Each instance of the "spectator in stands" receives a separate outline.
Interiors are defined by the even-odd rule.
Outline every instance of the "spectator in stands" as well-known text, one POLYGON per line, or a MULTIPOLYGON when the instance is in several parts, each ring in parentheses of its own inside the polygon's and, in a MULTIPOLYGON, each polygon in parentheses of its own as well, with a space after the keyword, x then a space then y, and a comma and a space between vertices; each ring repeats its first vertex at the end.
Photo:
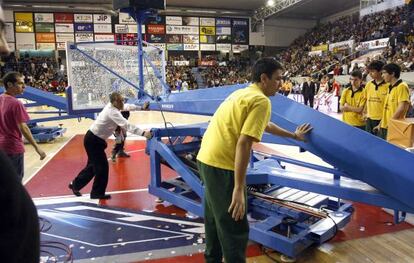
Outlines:
POLYGON ((400 78, 401 69, 396 63, 391 63, 384 66, 382 72, 382 76, 385 82, 390 83, 390 90, 388 95, 385 100, 384 105, 383 115, 380 124, 373 129, 380 131, 380 137, 385 139, 387 136, 389 120, 394 119, 402 119, 406 116, 409 106, 410 101, 409 98, 409 91, 407 83, 403 82, 400 78))
POLYGON ((376 134, 373 129, 378 126, 380 122, 383 115, 384 105, 385 99, 388 93, 389 88, 389 84, 384 81, 382 77, 382 70, 384 63, 378 60, 374 60, 368 65, 369 75, 373 80, 369 82, 365 85, 364 94, 366 101, 366 105, 365 109, 366 115, 366 131, 372 134, 376 134))
POLYGON ((345 123, 360 129, 365 130, 365 123, 362 112, 363 112, 366 100, 364 96, 363 88, 362 83, 362 71, 352 71, 350 79, 351 87, 344 89, 341 96, 340 103, 340 110, 343 112, 342 119, 345 123))
POLYGON ((22 138, 22 134, 27 141, 33 146, 40 157, 42 161, 46 156, 45 152, 41 149, 34 139, 27 123, 30 119, 23 104, 15 97, 24 93, 25 84, 24 86, 23 76, 17 72, 8 72, 3 79, 5 90, 4 94, 0 95, 0 149, 6 153, 12 162, 15 168, 20 180, 23 180, 24 174, 24 146, 22 138))

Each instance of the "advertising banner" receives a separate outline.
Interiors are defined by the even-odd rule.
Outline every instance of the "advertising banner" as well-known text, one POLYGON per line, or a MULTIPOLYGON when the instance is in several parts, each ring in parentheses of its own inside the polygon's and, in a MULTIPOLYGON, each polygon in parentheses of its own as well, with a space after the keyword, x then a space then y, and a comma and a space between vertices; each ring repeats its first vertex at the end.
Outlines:
MULTIPOLYGON (((137 25, 127 24, 116 24, 115 27, 115 33, 125 34, 130 33, 137 33, 137 25)), ((142 25, 142 32, 144 35, 145 31, 145 25, 142 25)))
POLYGON ((231 27, 231 19, 229 18, 216 18, 216 25, 217 27, 222 26, 227 27, 231 27))
POLYGON ((166 28, 166 33, 169 34, 199 34, 199 27, 191 26, 181 26, 167 25, 166 28))
POLYGON ((33 13, 24 13, 16 12, 15 15, 15 31, 18 33, 27 33, 34 32, 33 13))
POLYGON ((164 25, 164 27, 166 23, 166 19, 165 16, 157 15, 154 17, 149 17, 146 22, 147 25, 164 25))
POLYGON ((354 40, 347 40, 349 41, 345 41, 329 44, 329 51, 337 51, 349 49, 352 49, 354 44, 354 40))
POLYGON ((155 25, 147 25, 147 33, 150 34, 155 34, 164 35, 165 33, 165 26, 163 25, 159 25, 153 24, 155 25))
POLYGON ((55 50, 56 48, 55 43, 37 43, 36 45, 36 49, 39 50, 55 50))
POLYGON ((56 42, 72 42, 76 41, 74 39, 74 34, 70 33, 56 33, 56 42))
POLYGON ((249 49, 249 46, 247 45, 232 45, 232 49, 234 53, 239 53, 241 52, 249 49))
POLYGON ((199 49, 199 44, 184 44, 184 50, 187 51, 198 51, 199 49))
POLYGON ((200 22, 199 24, 199 18, 197 17, 183 17, 182 20, 183 25, 186 26, 199 26, 200 22))
POLYGON ((108 41, 114 41, 115 37, 114 39, 114 34, 94 34, 94 40, 95 42, 108 41))
POLYGON ((215 27, 209 26, 202 26, 204 27, 200 27, 200 35, 215 35, 215 27))
POLYGON ((36 23, 35 25, 35 29, 37 33, 50 33, 55 31, 55 27, 54 23, 36 23))
POLYGON ((94 40, 94 34, 92 33, 76 33, 75 36, 75 40, 77 43, 82 42, 93 42, 94 40))
POLYGON ((328 51, 328 46, 327 44, 323 44, 325 45, 313 46, 311 47, 311 51, 328 51))
POLYGON ((112 33, 112 25, 110 24, 94 24, 94 32, 97 33, 112 33))
POLYGON ((15 36, 14 27, 14 23, 8 22, 6 22, 5 25, 5 29, 6 35, 5 33, 6 38, 6 42, 15 42, 15 36))
POLYGON ((231 50, 231 44, 216 44, 216 49, 217 51, 228 52, 231 50))
POLYGON ((127 13, 120 12, 119 15, 119 23, 122 24, 126 24, 137 25, 137 24, 133 18, 127 13))
POLYGON ((36 24, 37 23, 53 23, 54 21, 54 17, 53 13, 35 13, 34 15, 36 24))
POLYGON ((75 23, 74 26, 75 32, 94 32, 93 28, 93 24, 77 23, 75 23))
POLYGON ((360 44, 357 48, 359 50, 370 50, 379 49, 387 47, 389 39, 390 38, 381 38, 383 39, 378 39, 370 41, 362 42, 360 44))
POLYGON ((36 48, 35 43, 35 34, 33 33, 16 33, 16 49, 19 50, 25 50, 34 49, 36 48))
POLYGON ((66 42, 57 42, 56 45, 56 49, 59 50, 66 50, 66 42))
POLYGON ((112 17, 110 15, 106 14, 93 14, 93 22, 96 24, 111 24, 112 22, 112 17))
POLYGON ((73 24, 63 23, 56 23, 55 26, 55 32, 60 33, 73 33, 74 31, 74 26, 73 24))
POLYGON ((147 42, 152 43, 165 43, 165 35, 159 35, 151 34, 147 34, 146 39, 147 42))
POLYGON ((201 35, 200 38, 200 43, 212 44, 216 43, 215 40, 215 36, 211 36, 201 35))
POLYGON ((74 22, 77 23, 92 23, 93 21, 93 15, 91 14, 74 14, 74 22))
POLYGON ((55 34, 53 33, 36 33, 36 42, 41 43, 54 43, 55 41, 55 34))
POLYGON ((237 26, 239 27, 233 27, 232 29, 232 33, 233 43, 236 44, 248 44, 249 42, 249 30, 248 26, 246 27, 241 27, 237 26))
POLYGON ((183 43, 183 36, 181 35, 166 35, 166 43, 183 43))
POLYGON ((180 51, 184 50, 183 49, 183 44, 167 44, 167 50, 180 51))
POLYGON ((203 51, 215 51, 216 49, 216 45, 214 44, 200 44, 200 50, 203 51))
POLYGON ((58 23, 73 23, 74 21, 74 14, 72 13, 54 13, 55 22, 58 23))
POLYGON ((200 25, 203 26, 210 26, 214 27, 215 25, 215 18, 202 18, 204 17, 200 18, 200 25))
POLYGON ((231 35, 231 27, 216 27, 216 35, 231 35))
POLYGON ((183 38, 183 43, 186 44, 199 44, 200 40, 200 39, 199 35, 184 35, 183 38))
POLYGON ((189 61, 173 61, 173 65, 176 66, 189 66, 189 61))
POLYGON ((166 24, 169 25, 180 25, 184 24, 182 22, 182 17, 178 16, 166 16, 166 24))
POLYGON ((231 44, 232 42, 232 40, 231 35, 217 35, 216 38, 216 43, 227 43, 231 44))

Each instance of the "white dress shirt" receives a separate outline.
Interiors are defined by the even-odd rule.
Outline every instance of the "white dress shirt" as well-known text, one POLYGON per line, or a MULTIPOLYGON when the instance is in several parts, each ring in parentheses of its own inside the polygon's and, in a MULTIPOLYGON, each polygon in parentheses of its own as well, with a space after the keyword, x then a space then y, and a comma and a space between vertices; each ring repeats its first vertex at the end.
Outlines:
MULTIPOLYGON (((143 130, 132 124, 129 124, 127 120, 123 117, 120 110, 116 108, 109 102, 99 114, 97 118, 91 126, 90 131, 95 135, 104 140, 105 140, 111 136, 118 126, 130 132, 138 135, 143 136, 144 130, 143 130)), ((133 110, 140 110, 142 107, 130 104, 124 104, 124 110, 128 111, 133 110)))

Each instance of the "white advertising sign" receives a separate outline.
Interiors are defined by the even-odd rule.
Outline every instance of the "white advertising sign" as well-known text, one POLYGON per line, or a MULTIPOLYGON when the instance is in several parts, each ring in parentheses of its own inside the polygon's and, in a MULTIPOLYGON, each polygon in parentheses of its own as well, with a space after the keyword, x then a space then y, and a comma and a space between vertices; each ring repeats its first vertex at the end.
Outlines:
POLYGON ((176 66, 189 66, 189 61, 173 61, 173 65, 176 66))
POLYGON ((75 39, 77 43, 82 42, 93 42, 94 40, 94 38, 93 33, 76 33, 75 35, 75 39))
POLYGON ((35 49, 35 34, 33 33, 16 33, 16 49, 18 50, 22 50, 35 49))
POLYGON ((216 50, 218 51, 229 52, 231 49, 231 44, 216 44, 216 50))
POLYGON ((94 37, 95 38, 95 42, 108 41, 114 41, 114 35, 112 34, 95 34, 94 37))
POLYGON ((200 50, 203 51, 215 51, 216 49, 216 45, 214 44, 200 44, 200 50))
POLYGON ((74 14, 74 22, 79 23, 91 23, 93 22, 93 18, 92 14, 74 14))
POLYGON ((198 51, 199 49, 199 44, 184 44, 184 50, 187 51, 198 51))
POLYGON ((329 44, 329 51, 333 51, 336 48, 341 48, 343 47, 352 49, 354 44, 354 40, 347 40, 349 41, 345 41, 329 44))
POLYGON ((5 23, 6 40, 6 42, 15 42, 14 28, 14 24, 12 23, 6 22, 8 23, 5 23))
POLYGON ((216 35, 231 35, 231 27, 216 27, 216 35))
POLYGON ((182 20, 183 25, 186 26, 199 26, 199 18, 197 17, 183 17, 182 20))
POLYGON ((39 50, 55 50, 55 43, 37 43, 36 45, 36 49, 39 50))
POLYGON ((233 52, 238 53, 239 53, 245 50, 248 50, 249 46, 247 45, 232 45, 232 48, 233 52))
MULTIPOLYGON (((115 33, 125 34, 128 33, 137 33, 137 25, 127 24, 116 24, 115 27, 115 33)), ((145 25, 142 25, 142 33, 145 33, 145 25)))
POLYGON ((112 33, 112 25, 110 24, 94 24, 94 32, 97 33, 112 33))
POLYGON ((122 24, 128 24, 135 25, 137 24, 135 20, 130 16, 129 15, 128 13, 121 13, 123 12, 119 13, 119 23, 122 24))
POLYGON ((112 22, 112 17, 110 15, 106 14, 94 14, 93 17, 93 22, 96 24, 111 24, 112 22))
POLYGON ((198 35, 199 33, 199 27, 191 26, 175 26, 167 25, 166 28, 166 33, 169 34, 191 34, 198 35))
POLYGON ((215 26, 215 18, 200 18, 200 25, 203 26, 215 26))
POLYGON ((38 23, 53 23, 54 21, 54 17, 53 13, 36 13, 34 14, 35 22, 38 23))
POLYGON ((74 42, 74 34, 62 33, 56 33, 56 42, 74 42))
POLYGON ((74 31, 74 26, 73 24, 65 23, 56 23, 55 26, 55 32, 60 33, 73 33, 74 31))
POLYGON ((182 25, 183 23, 182 17, 178 16, 166 16, 166 24, 169 25, 182 25))

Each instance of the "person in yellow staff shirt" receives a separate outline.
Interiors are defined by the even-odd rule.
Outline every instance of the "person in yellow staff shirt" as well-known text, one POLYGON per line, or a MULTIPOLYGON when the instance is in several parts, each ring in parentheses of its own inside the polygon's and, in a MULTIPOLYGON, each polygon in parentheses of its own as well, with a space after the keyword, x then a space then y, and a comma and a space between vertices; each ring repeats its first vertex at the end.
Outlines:
POLYGON ((366 104, 365 108, 366 112, 366 131, 374 135, 378 134, 372 130, 380 123, 383 113, 385 99, 388 93, 389 88, 389 84, 384 81, 382 77, 382 70, 384 63, 378 60, 373 60, 368 66, 368 70, 370 75, 373 80, 369 82, 365 85, 364 91, 364 95, 366 99, 366 104))
POLYGON ((285 80, 282 86, 283 94, 284 96, 288 96, 290 93, 292 89, 293 85, 290 79, 289 78, 285 80))
POLYGON ((342 118, 344 122, 352 126, 365 130, 365 123, 362 112, 365 106, 366 99, 365 99, 363 90, 362 81, 362 75, 361 71, 357 70, 352 72, 350 77, 351 87, 345 89, 342 93, 340 101, 340 109, 343 113, 342 118))
POLYGON ((390 119, 401 119, 405 118, 409 108, 409 89, 407 83, 403 82, 400 78, 401 69, 400 66, 394 63, 389 63, 383 67, 382 74, 383 79, 390 84, 389 88, 389 92, 385 100, 384 105, 383 115, 380 124, 375 127, 375 130, 380 130, 380 136, 384 139, 386 139, 388 131, 388 124, 390 119))
POLYGON ((253 142, 259 142, 264 132, 301 141, 305 141, 305 134, 311 130, 310 124, 299 125, 294 133, 283 129, 270 121, 271 107, 269 96, 274 96, 281 86, 282 80, 283 67, 275 58, 262 58, 257 61, 252 68, 252 84, 246 88, 235 91, 221 104, 215 113, 203 137, 200 150, 197 157, 199 171, 205 187, 204 204, 204 215, 206 239, 205 262, 222 262, 223 256, 226 263, 243 263, 246 259, 245 255, 248 239, 249 227, 246 214, 247 209, 246 174, 253 142))

